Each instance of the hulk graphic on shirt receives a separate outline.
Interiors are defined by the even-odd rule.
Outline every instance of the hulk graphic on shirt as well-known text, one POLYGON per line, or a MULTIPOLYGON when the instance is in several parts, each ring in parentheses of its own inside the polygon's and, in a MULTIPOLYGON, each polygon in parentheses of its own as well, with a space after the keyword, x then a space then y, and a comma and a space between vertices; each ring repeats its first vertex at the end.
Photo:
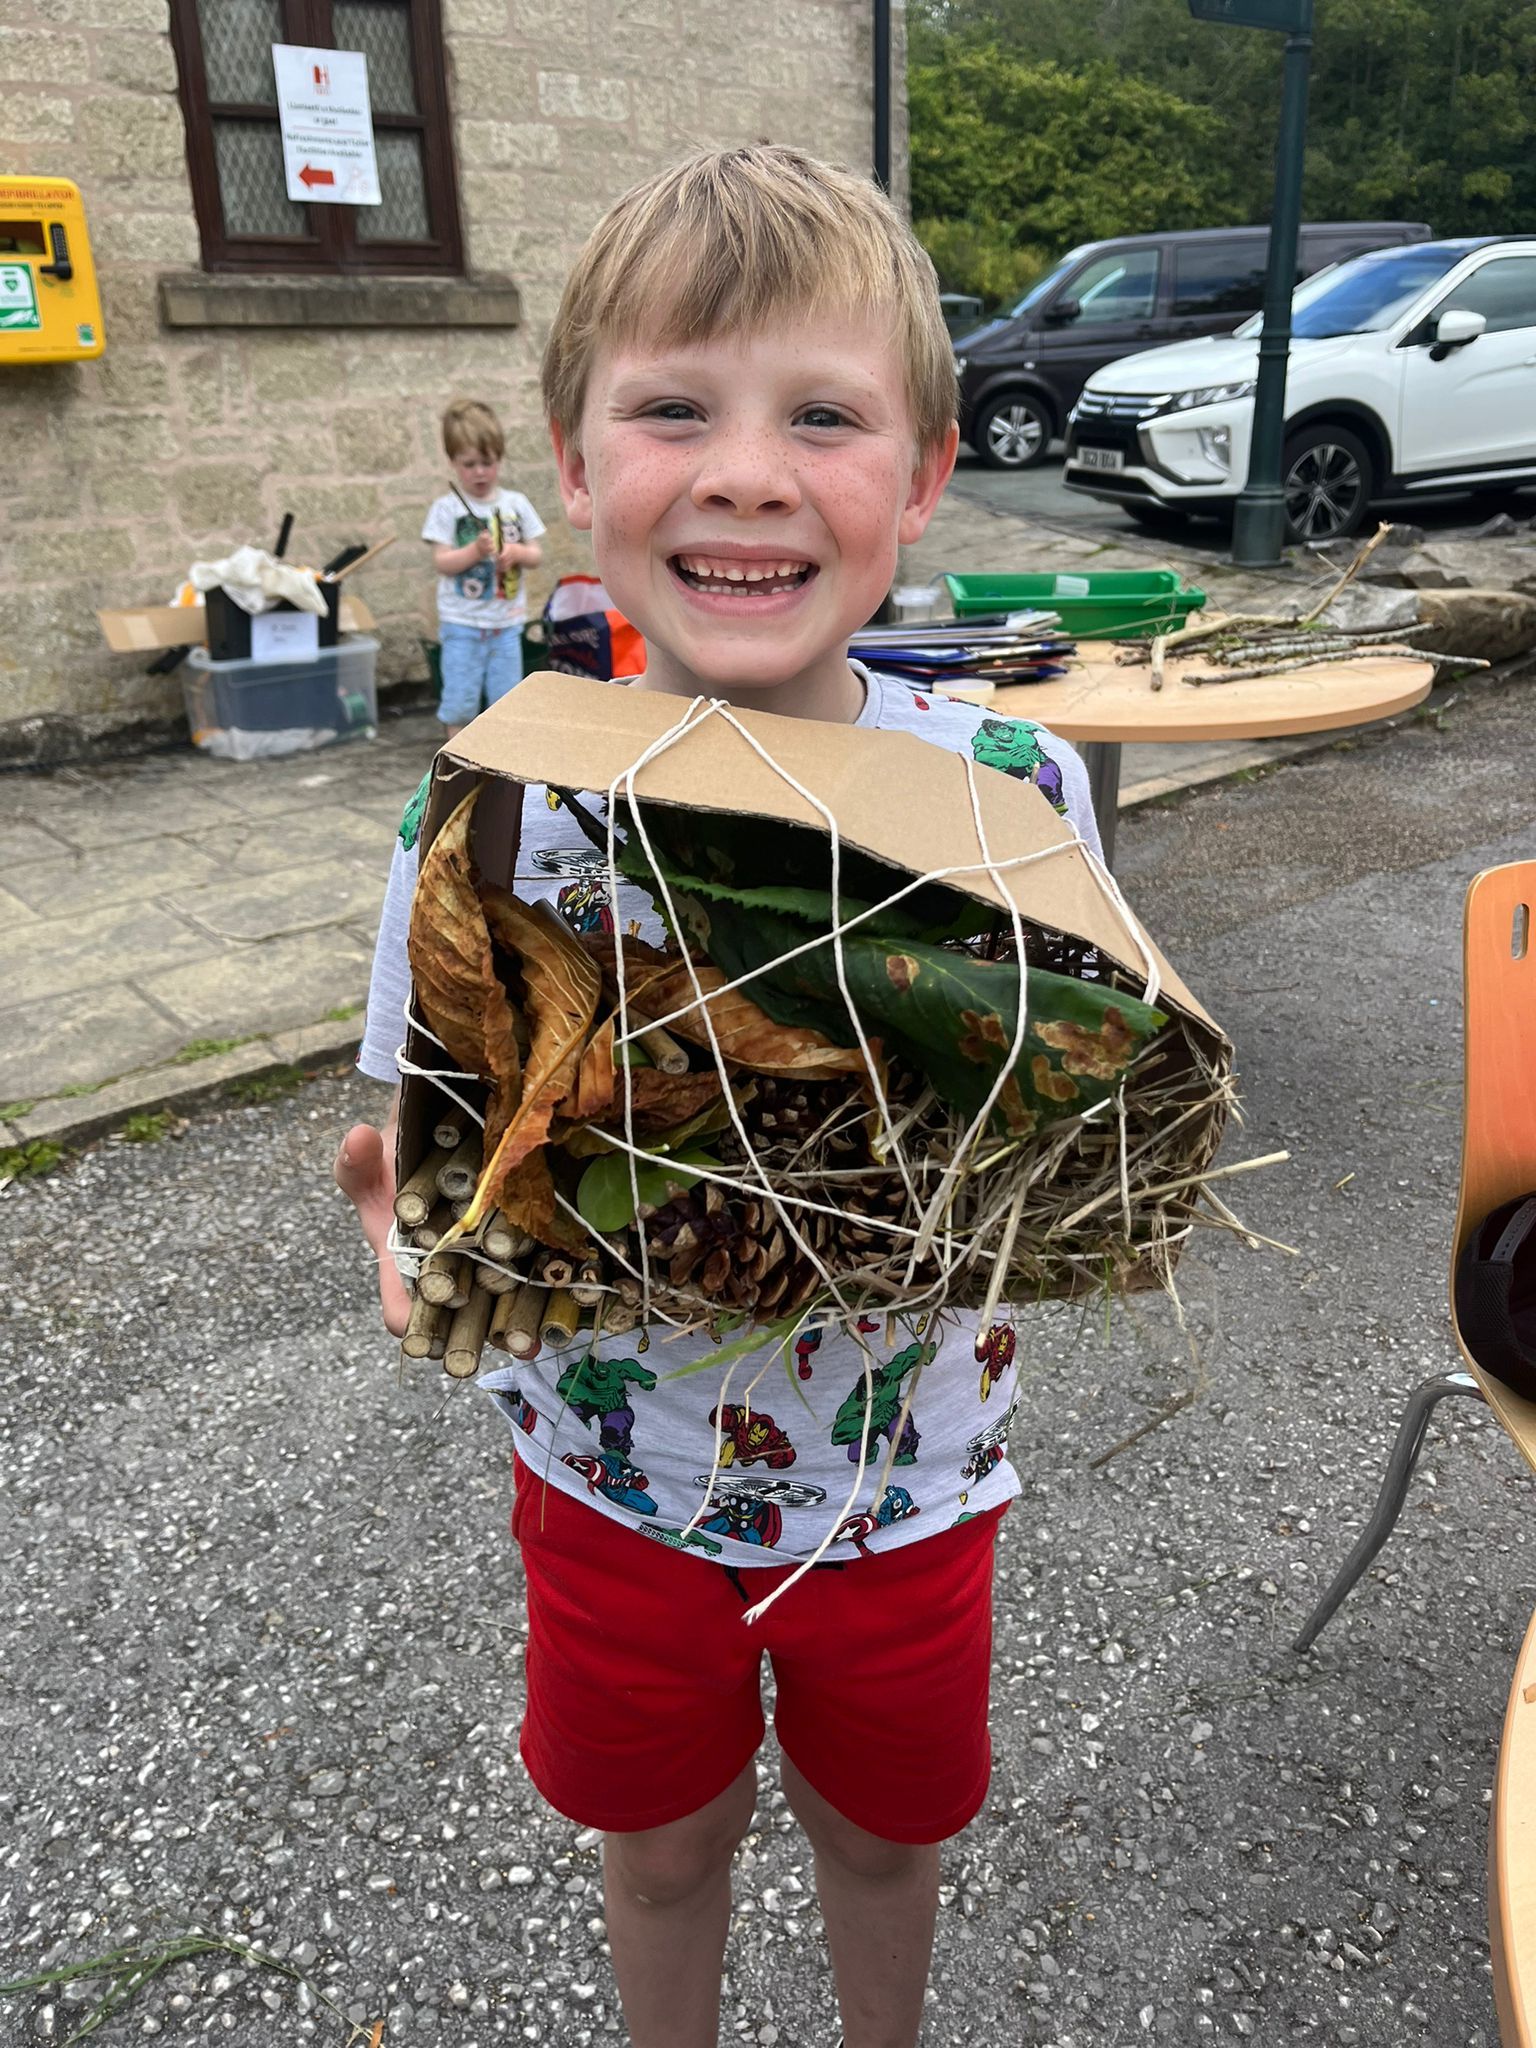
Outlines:
MULTIPOLYGON (((904 1402, 902 1382, 907 1375, 926 1365, 936 1355, 938 1344, 914 1342, 882 1363, 872 1366, 869 1386, 861 1376, 836 1412, 830 1442, 847 1446, 849 1462, 859 1463, 861 1443, 866 1460, 874 1456, 876 1440, 882 1435, 891 1439, 904 1402)), ((909 1413, 896 1443, 894 1465, 914 1464, 921 1437, 909 1413)))
POLYGON ((1066 808, 1062 773, 1059 765, 1046 754, 1039 740, 1039 728, 1027 720, 984 719, 970 738, 973 758, 1019 780, 1032 782, 1059 813, 1065 814, 1066 808))
POLYGON ((632 1448, 632 1434, 635 1418, 626 1390, 631 1384, 646 1392, 654 1390, 657 1377, 633 1359, 604 1358, 590 1352, 559 1375, 556 1393, 588 1427, 594 1418, 600 1418, 599 1439, 602 1447, 628 1456, 632 1448))

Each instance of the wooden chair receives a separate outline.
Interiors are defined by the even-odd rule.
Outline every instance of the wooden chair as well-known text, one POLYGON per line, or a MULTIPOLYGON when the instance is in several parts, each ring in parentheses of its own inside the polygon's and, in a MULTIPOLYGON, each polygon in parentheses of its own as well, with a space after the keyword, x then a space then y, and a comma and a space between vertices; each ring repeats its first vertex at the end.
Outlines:
MULTIPOLYGON (((1451 1260, 1451 1318, 1465 1369, 1428 1382, 1410 1396, 1380 1498, 1361 1538, 1309 1619, 1294 1647, 1308 1649, 1391 1533, 1406 1493, 1432 1411, 1440 1400, 1456 1393, 1484 1400, 1534 1470, 1536 1466, 1536 1402, 1521 1398, 1484 1370, 1466 1343, 1457 1318, 1453 1275, 1464 1244, 1484 1217, 1510 1199, 1536 1190, 1536 860, 1484 871, 1467 891, 1464 934, 1465 1098, 1460 1187, 1451 1260)), ((1534 1615, 1517 1665, 1503 1732, 1489 1842, 1489 1918, 1497 2010, 1504 2048, 1536 2048, 1536 1622, 1534 1615)))

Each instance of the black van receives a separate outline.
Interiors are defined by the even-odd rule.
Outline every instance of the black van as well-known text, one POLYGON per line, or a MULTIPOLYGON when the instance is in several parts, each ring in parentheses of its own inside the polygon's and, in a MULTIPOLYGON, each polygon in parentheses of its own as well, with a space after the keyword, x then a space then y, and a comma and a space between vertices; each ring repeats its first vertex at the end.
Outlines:
MULTIPOLYGON (((1268 228, 1252 227, 1147 234, 1085 244, 1068 253, 1012 310, 954 340, 963 434, 985 464, 1001 469, 1027 469, 1042 458, 1090 376, 1107 363, 1142 350, 1189 338, 1230 332, 1261 308, 1268 247, 1268 228)), ((1431 239, 1430 226, 1411 222, 1308 223, 1299 233, 1298 280, 1370 249, 1431 239)))

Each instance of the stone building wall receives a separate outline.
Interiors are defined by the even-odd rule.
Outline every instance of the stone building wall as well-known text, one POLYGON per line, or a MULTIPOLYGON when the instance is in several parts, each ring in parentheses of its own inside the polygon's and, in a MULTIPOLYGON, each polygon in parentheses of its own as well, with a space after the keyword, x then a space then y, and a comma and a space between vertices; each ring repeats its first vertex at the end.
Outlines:
MULTIPOLYGON (((167 326, 162 283, 197 279, 201 263, 166 0, 7 0, 0 29, 0 166, 9 172, 73 178, 82 188, 103 297, 106 354, 95 362, 0 371, 0 759, 16 757, 43 724, 52 746, 169 716, 181 701, 177 680, 146 676, 144 658, 107 653, 94 617, 97 608, 166 602, 191 561, 249 539, 270 544, 284 510, 296 515, 290 558, 318 564, 348 541, 401 537, 356 583, 380 622, 382 681, 425 676, 421 639, 433 631, 430 571, 418 527, 446 475, 436 421, 453 394, 488 397, 509 432, 505 477, 529 494, 549 524, 545 571, 530 581, 535 606, 555 573, 586 565, 583 540, 564 529, 537 400, 537 357, 571 257, 611 199, 639 177, 696 147, 771 137, 867 167, 871 148, 871 8, 867 0, 443 0, 445 53, 468 277, 509 280, 522 302, 517 327, 167 326)), ((905 157, 898 44, 895 154, 905 157)))

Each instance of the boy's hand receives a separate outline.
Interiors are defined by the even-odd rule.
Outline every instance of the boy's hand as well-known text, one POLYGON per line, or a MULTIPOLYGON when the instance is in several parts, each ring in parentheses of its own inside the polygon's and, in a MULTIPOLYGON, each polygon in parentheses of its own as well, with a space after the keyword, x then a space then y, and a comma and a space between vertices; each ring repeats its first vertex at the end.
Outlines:
POLYGON ((410 1315, 410 1298, 387 1247, 395 1190, 392 1146, 386 1144, 386 1134, 366 1123, 354 1126, 343 1139, 333 1168, 336 1185, 353 1205, 365 1237, 377 1262, 380 1303, 384 1325, 392 1336, 403 1336, 410 1315))
POLYGON ((472 544, 474 559, 484 560, 490 558, 496 551, 494 537, 487 527, 481 530, 472 544))
POLYGON ((525 559, 525 550, 522 544, 516 540, 509 540, 501 549, 496 557, 497 567, 504 570, 525 559))

